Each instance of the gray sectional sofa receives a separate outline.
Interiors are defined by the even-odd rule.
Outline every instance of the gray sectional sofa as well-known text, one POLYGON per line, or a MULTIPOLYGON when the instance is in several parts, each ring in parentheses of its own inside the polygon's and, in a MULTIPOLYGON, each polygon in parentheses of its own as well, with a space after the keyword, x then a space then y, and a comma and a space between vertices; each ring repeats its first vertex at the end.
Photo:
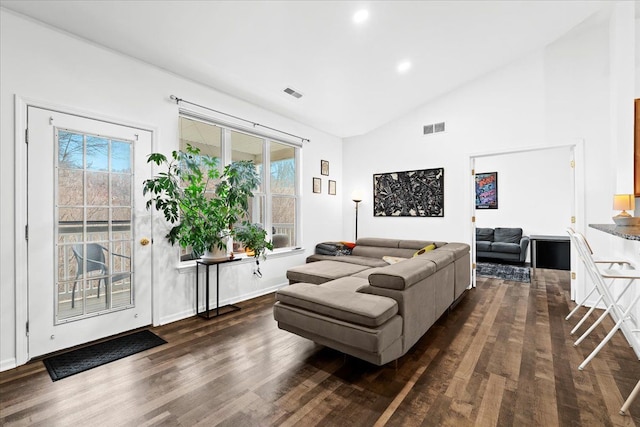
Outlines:
POLYGON ((334 256, 314 255, 308 257, 307 264, 292 268, 286 273, 291 285, 277 291, 274 316, 280 328, 377 365, 383 365, 404 355, 436 321, 447 310, 461 297, 470 284, 470 249, 468 244, 393 239, 361 238, 356 243, 351 255, 334 256), (417 251, 431 244, 436 248, 416 256, 417 251), (404 258, 384 261, 390 257, 404 258))
POLYGON ((494 259, 521 263, 525 262, 530 239, 528 236, 523 236, 523 232, 522 228, 513 228, 500 227, 496 228, 476 228, 476 254, 477 258, 490 259, 494 259))

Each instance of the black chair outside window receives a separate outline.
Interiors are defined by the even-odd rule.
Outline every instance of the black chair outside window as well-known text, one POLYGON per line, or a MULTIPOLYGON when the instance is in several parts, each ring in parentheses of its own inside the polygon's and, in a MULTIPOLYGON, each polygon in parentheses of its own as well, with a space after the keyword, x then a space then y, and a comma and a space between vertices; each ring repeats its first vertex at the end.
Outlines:
MULTIPOLYGON (((108 309, 110 301, 110 286, 112 282, 117 282, 125 279, 131 276, 131 272, 126 272, 110 275, 109 267, 106 262, 106 254, 110 253, 108 249, 101 245, 96 243, 86 243, 86 266, 83 255, 83 244, 75 244, 72 248, 77 264, 77 272, 72 291, 72 309, 75 305, 75 294, 77 285, 80 277, 87 273, 99 271, 101 277, 87 280, 98 280, 97 298, 100 298, 100 286, 103 282, 105 289, 105 304, 108 309)), ((110 254, 114 256, 129 259, 131 257, 115 253, 110 254)))

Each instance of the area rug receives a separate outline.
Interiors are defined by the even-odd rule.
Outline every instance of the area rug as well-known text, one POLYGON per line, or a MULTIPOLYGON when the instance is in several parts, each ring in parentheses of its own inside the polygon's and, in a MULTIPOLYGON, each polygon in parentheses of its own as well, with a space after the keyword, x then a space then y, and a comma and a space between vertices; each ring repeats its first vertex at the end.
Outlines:
POLYGON ((510 265, 481 262, 477 262, 476 267, 476 275, 483 277, 496 278, 511 281, 515 281, 527 283, 530 283, 530 268, 525 266, 510 265))
POLYGON ((53 381, 56 381, 120 359, 166 343, 166 341, 148 330, 144 330, 135 333, 115 338, 44 359, 43 362, 49 373, 53 381))

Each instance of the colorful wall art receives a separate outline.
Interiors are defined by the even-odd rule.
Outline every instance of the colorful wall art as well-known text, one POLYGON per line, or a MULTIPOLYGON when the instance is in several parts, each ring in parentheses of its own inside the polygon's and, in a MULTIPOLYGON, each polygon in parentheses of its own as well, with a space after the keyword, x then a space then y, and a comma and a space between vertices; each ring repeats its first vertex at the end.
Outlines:
POLYGON ((429 169, 390 173, 374 174, 373 178, 374 192, 374 216, 399 216, 422 217, 444 217, 444 168, 429 169))
POLYGON ((479 173, 475 175, 476 201, 476 209, 498 209, 498 172, 491 172, 489 173, 479 173))

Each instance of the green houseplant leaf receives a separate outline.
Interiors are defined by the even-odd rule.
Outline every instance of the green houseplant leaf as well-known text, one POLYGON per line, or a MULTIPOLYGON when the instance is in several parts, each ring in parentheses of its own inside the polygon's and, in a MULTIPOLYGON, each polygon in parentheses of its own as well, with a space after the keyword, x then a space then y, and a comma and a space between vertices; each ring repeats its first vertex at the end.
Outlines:
POLYGON ((249 225, 250 234, 241 234, 236 238, 247 246, 255 245, 263 256, 266 249, 272 249, 271 242, 266 242, 266 232, 258 233, 250 223, 246 222, 235 230, 233 226, 248 216, 249 200, 253 196, 253 192, 260 184, 260 177, 253 162, 249 161, 234 162, 220 170, 218 158, 201 154, 198 148, 188 145, 185 151, 173 151, 170 159, 160 153, 149 154, 147 162, 163 167, 163 170, 150 179, 144 181, 143 194, 149 197, 146 203, 147 209, 154 209, 162 213, 165 219, 173 226, 165 236, 172 245, 178 244, 184 248, 191 247, 196 256, 200 256, 207 250, 217 247, 221 249, 225 248, 227 237, 235 235, 236 231, 244 230, 244 225, 249 225))

